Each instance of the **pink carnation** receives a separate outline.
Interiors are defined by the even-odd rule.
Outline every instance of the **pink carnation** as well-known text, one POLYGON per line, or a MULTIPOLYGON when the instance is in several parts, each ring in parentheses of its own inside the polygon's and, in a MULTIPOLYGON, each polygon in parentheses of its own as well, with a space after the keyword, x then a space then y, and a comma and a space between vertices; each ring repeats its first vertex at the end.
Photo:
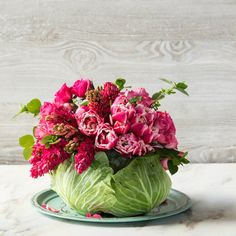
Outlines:
POLYGON ((63 104, 68 102, 72 99, 72 95, 70 89, 70 87, 69 89, 65 83, 64 83, 60 89, 56 92, 55 97, 55 103, 59 104, 63 104))
POLYGON ((98 128, 97 135, 95 139, 95 145, 98 149, 105 150, 109 150, 113 148, 116 144, 118 138, 113 128, 107 123, 103 123, 105 124, 100 124, 98 128))
POLYGON ((91 81, 87 79, 80 79, 75 82, 71 88, 71 90, 73 94, 79 97, 85 97, 86 92, 93 87, 93 85, 91 81))
POLYGON ((91 164, 94 158, 94 153, 95 153, 94 149, 94 145, 92 140, 88 138, 85 139, 85 140, 81 142, 77 150, 78 152, 75 156, 75 166, 74 166, 76 170, 79 174, 83 173, 91 164))
POLYGON ((157 111, 156 114, 156 118, 154 126, 158 127, 159 131, 159 133, 156 141, 157 141, 166 147, 171 149, 173 148, 177 148, 178 143, 176 138, 175 136, 176 130, 173 122, 169 114, 166 112, 157 111))
POLYGON ((142 140, 138 138, 132 133, 127 133, 129 134, 126 134, 119 136, 115 149, 117 151, 123 155, 130 157, 132 157, 132 155, 135 155, 142 156, 149 152, 154 150, 154 149, 151 145, 147 144, 144 143, 143 140, 142 140))

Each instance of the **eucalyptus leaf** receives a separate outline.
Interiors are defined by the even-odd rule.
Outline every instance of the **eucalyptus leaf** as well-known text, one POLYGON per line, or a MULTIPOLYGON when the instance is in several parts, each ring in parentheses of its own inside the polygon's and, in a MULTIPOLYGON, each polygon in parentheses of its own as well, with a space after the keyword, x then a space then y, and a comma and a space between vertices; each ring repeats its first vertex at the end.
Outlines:
POLYGON ((25 135, 19 138, 19 143, 21 147, 28 148, 33 146, 34 144, 34 137, 32 135, 26 134, 28 135, 25 135))
POLYGON ((24 148, 23 153, 23 155, 26 161, 27 159, 27 162, 30 158, 32 154, 32 147, 27 147, 29 148, 24 148))

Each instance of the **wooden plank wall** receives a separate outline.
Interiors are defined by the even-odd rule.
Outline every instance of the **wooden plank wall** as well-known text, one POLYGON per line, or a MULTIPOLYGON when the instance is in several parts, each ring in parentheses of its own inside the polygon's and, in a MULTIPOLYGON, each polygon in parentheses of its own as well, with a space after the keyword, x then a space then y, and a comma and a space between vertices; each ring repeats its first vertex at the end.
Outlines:
POLYGON ((191 160, 195 162, 236 162, 236 156, 236 53, 236 0, 167 0, 163 1, 151 0, 99 0, 95 1, 75 0, 10 0, 6 1, 0 0, 0 164, 7 164, 24 163, 17 141, 17 137, 31 131, 31 127, 35 120, 28 116, 22 116, 15 120, 10 119, 18 109, 20 103, 24 103, 35 96, 45 101, 53 99, 53 94, 65 80, 69 84, 82 76, 91 78, 97 83, 123 76, 132 87, 146 86, 151 94, 165 85, 159 81, 158 77, 163 77, 178 81, 185 80, 189 85, 190 98, 180 95, 170 97, 163 102, 162 109, 170 112, 176 123, 180 147, 189 151, 191 160))

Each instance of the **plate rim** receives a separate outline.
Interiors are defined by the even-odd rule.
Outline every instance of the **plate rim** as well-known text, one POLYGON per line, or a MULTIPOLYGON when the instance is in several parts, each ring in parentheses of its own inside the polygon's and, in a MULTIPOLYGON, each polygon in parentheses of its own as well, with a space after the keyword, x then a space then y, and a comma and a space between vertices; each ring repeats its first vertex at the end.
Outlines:
POLYGON ((82 218, 78 218, 75 216, 70 216, 62 215, 57 213, 51 212, 43 208, 39 204, 37 200, 39 196, 46 193, 47 192, 53 192, 58 195, 55 191, 50 188, 39 191, 31 197, 31 204, 39 213, 56 218, 67 220, 92 223, 112 223, 116 224, 121 223, 130 223, 135 222, 150 221, 155 220, 162 219, 179 214, 184 212, 192 207, 192 202, 190 197, 184 193, 180 191, 175 189, 171 189, 171 191, 180 194, 186 198, 186 204, 181 207, 170 212, 164 213, 160 215, 153 215, 155 216, 148 215, 134 216, 126 217, 122 217, 100 218, 90 218, 86 217, 82 218), (115 219, 120 219, 116 221, 115 219))

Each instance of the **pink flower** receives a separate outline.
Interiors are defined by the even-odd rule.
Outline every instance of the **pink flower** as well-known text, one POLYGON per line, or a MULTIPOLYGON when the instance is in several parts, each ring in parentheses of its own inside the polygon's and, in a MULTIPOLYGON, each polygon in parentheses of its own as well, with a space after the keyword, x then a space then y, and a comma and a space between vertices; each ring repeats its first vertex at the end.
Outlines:
POLYGON ((161 160, 160 161, 160 162, 162 166, 165 170, 168 170, 168 160, 170 159, 166 158, 161 160))
POLYGON ((131 159, 132 155, 135 155, 142 156, 149 152, 154 150, 154 149, 151 145, 147 144, 144 143, 143 140, 142 140, 138 138, 132 133, 127 133, 129 134, 126 134, 119 136, 115 149, 117 151, 123 155, 130 157, 131 159))
POLYGON ((88 138, 85 138, 85 140, 81 142, 77 150, 78 152, 75 156, 75 166, 74 166, 76 170, 79 174, 82 174, 91 164, 94 158, 95 151, 94 150, 94 145, 92 140, 88 138))
POLYGON ((100 124, 98 128, 97 135, 95 139, 95 145, 98 149, 105 150, 109 150, 113 148, 116 144, 118 138, 114 130, 108 123, 103 123, 105 124, 100 124))
POLYGON ((48 148, 38 142, 33 146, 32 156, 29 161, 32 165, 30 172, 31 172, 31 177, 36 178, 50 172, 50 171, 55 169, 58 165, 71 156, 63 150, 66 144, 66 141, 62 140, 59 143, 52 145, 48 148))
POLYGON ((82 116, 81 115, 89 110, 88 106, 79 106, 76 111, 75 115, 78 120, 78 117, 82 116))
POLYGON ((40 111, 40 116, 45 116, 49 115, 53 113, 57 110, 57 106, 55 104, 47 102, 43 102, 45 103, 41 106, 40 111))
POLYGON ((95 111, 89 110, 78 116, 77 117, 77 121, 79 129, 82 133, 88 136, 92 136, 97 134, 98 126, 104 121, 100 117, 95 111))
POLYGON ((100 214, 96 214, 86 213, 86 217, 89 218, 94 218, 101 219, 102 217, 100 214))
POLYGON ((93 85, 91 81, 87 79, 80 79, 75 82, 71 88, 71 90, 73 94, 79 97, 85 97, 86 92, 93 87, 93 85))
POLYGON ((176 138, 175 136, 176 130, 173 122, 169 114, 166 112, 157 111, 156 114, 156 119, 154 125, 154 126, 158 127, 159 131, 159 133, 156 140, 167 148, 168 148, 172 149, 177 148, 178 143, 176 138))
POLYGON ((138 104, 135 109, 136 109, 136 114, 131 120, 131 130, 135 135, 139 137, 146 143, 151 143, 153 140, 153 133, 152 129, 153 123, 155 116, 155 111, 141 104, 138 104))
POLYGON ((72 99, 72 95, 70 90, 71 89, 67 87, 66 83, 64 83, 60 89, 56 92, 54 102, 55 100, 55 103, 59 104, 63 104, 68 102, 72 99))
POLYGON ((102 90, 102 99, 109 100, 107 101, 111 101, 113 102, 118 95, 119 94, 119 90, 117 86, 113 83, 109 82, 106 82, 104 85, 103 89, 102 90))
POLYGON ((152 99, 144 88, 139 88, 134 90, 128 91, 127 92, 126 90, 125 95, 127 98, 129 100, 135 97, 139 97, 142 99, 136 103, 138 104, 142 104, 148 107, 150 107, 153 102, 153 100, 152 99))
POLYGON ((115 122, 113 127, 115 132, 117 133, 115 134, 124 134, 128 132, 130 127, 130 123, 127 121, 126 123, 122 123, 122 122, 117 121, 115 122))

